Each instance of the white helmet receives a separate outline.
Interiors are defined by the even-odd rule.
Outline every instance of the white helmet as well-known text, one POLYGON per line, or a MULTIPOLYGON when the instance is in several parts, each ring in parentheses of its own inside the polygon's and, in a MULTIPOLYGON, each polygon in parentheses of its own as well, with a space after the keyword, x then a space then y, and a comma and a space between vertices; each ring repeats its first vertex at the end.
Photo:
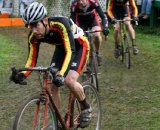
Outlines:
POLYGON ((40 21, 47 15, 47 11, 43 4, 42 3, 34 2, 28 6, 24 11, 22 17, 24 22, 27 24, 35 23, 40 21))

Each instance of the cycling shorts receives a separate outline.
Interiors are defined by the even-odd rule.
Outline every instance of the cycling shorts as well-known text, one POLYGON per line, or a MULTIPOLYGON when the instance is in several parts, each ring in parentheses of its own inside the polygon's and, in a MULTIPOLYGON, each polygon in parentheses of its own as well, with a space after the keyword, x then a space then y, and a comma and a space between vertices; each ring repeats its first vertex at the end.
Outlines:
MULTIPOLYGON (((76 44, 76 52, 74 52, 72 53, 71 62, 70 61, 69 66, 67 70, 64 75, 65 78, 69 71, 69 70, 73 70, 79 73, 80 74, 85 64, 87 63, 89 55, 89 48, 86 47, 81 45, 82 44, 80 43, 85 41, 81 41, 84 40, 86 41, 84 42, 88 42, 87 38, 84 36, 82 36, 83 38, 80 37, 80 38, 75 39, 75 42, 78 42, 74 44, 76 44)), ((51 66, 52 66, 59 69, 60 70, 63 64, 63 63, 65 56, 65 52, 62 47, 56 46, 53 57, 51 62, 51 66)))
POLYGON ((123 7, 121 6, 115 6, 115 8, 113 8, 113 14, 116 19, 124 19, 126 17, 130 17, 130 13, 129 8, 128 8, 124 6, 123 7))
POLYGON ((96 26, 101 27, 99 18, 97 13, 91 13, 93 14, 85 15, 77 15, 77 20, 76 21, 77 25, 83 29, 84 31, 88 31, 86 30, 91 29, 96 26))

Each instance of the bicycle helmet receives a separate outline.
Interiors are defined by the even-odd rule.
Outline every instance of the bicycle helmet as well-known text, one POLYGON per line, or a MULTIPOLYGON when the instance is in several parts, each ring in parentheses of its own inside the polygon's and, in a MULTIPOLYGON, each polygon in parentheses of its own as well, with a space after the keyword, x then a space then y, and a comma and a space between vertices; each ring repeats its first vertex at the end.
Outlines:
POLYGON ((40 21, 47 15, 47 11, 43 4, 42 3, 34 2, 28 6, 24 11, 22 16, 23 20, 26 24, 30 24, 35 23, 40 21))

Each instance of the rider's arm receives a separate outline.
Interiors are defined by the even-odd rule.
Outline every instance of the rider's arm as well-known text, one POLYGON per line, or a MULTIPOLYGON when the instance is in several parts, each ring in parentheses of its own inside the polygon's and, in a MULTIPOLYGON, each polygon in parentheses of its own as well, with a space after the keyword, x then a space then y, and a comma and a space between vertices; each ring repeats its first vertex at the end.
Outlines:
MULTIPOLYGON (((39 48, 40 43, 34 38, 33 33, 30 33, 28 39, 28 56, 27 61, 25 67, 32 67, 36 66, 38 56, 39 48)), ((28 71, 23 71, 23 73, 25 76, 26 77, 32 72, 28 71)))
POLYGON ((129 0, 130 5, 131 5, 134 17, 137 17, 138 13, 138 11, 137 7, 135 3, 135 0, 129 0))
POLYGON ((103 27, 107 25, 108 21, 107 18, 104 13, 100 5, 99 6, 99 2, 98 1, 96 5, 95 3, 95 8, 100 17, 101 18, 103 27))
POLYGON ((76 24, 76 9, 75 11, 76 7, 76 3, 74 2, 72 2, 70 9, 70 15, 71 13, 70 17, 76 24))
POLYGON ((108 15, 111 19, 114 19, 114 16, 112 10, 113 12, 114 0, 109 0, 108 5, 107 11, 108 15))
POLYGON ((61 35, 63 41, 65 52, 65 56, 63 62, 63 64, 59 73, 59 74, 63 76, 64 74, 67 70, 71 61, 73 56, 74 56, 75 48, 75 44, 74 39, 70 26, 69 19, 63 18, 62 18, 61 22, 55 22, 53 23, 55 28, 54 29, 58 30, 61 35))

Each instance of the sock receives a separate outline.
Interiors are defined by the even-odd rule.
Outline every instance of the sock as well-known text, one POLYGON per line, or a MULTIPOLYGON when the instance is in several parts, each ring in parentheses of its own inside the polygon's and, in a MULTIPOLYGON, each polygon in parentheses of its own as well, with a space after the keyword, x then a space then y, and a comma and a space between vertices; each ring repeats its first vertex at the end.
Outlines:
POLYGON ((132 44, 133 46, 137 46, 135 42, 135 39, 132 39, 132 44))
POLYGON ((118 42, 115 42, 115 48, 119 48, 120 46, 118 42))
POLYGON ((81 108, 81 110, 83 110, 87 108, 89 108, 89 104, 87 103, 85 99, 83 101, 79 101, 81 108))

